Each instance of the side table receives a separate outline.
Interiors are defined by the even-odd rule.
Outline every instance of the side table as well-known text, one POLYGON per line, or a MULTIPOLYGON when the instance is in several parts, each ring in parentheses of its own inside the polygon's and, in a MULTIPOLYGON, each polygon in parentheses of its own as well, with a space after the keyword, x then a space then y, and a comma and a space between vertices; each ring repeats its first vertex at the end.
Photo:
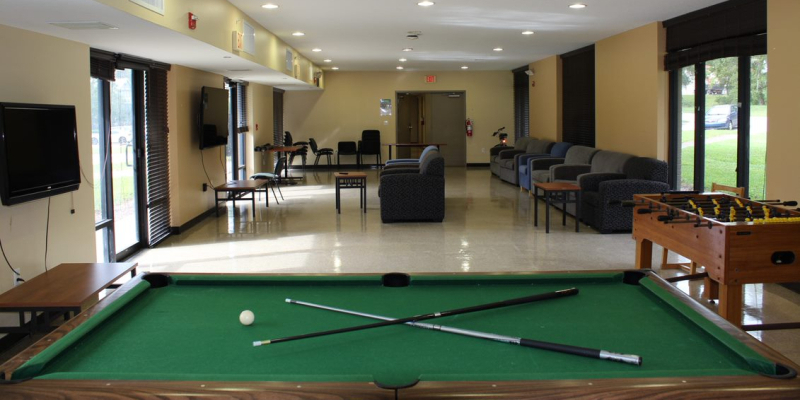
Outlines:
POLYGON ((546 204, 546 233, 549 233, 550 217, 550 205, 553 200, 561 202, 563 210, 562 225, 566 226, 566 204, 571 203, 576 204, 575 231, 579 232, 580 205, 581 201, 580 187, 574 184, 562 182, 550 182, 546 183, 534 183, 533 187, 534 201, 534 226, 538 226, 538 201, 539 197, 538 193, 541 188, 546 204))
POLYGON ((337 213, 341 214, 340 197, 340 193, 341 189, 360 189, 359 193, 360 195, 360 207, 363 208, 365 214, 367 209, 366 204, 367 197, 366 192, 366 173, 358 172, 338 172, 334 173, 335 181, 335 185, 336 205, 337 213))

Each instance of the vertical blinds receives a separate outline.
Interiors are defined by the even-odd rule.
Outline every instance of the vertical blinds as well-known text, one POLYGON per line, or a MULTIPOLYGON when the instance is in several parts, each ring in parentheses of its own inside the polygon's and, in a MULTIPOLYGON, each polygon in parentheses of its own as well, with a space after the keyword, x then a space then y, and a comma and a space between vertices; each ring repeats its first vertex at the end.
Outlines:
POLYGON ((562 63, 562 86, 563 92, 562 97, 563 141, 579 145, 595 147, 595 53, 594 44, 572 52, 561 55, 562 63))
POLYGON ((237 124, 236 128, 238 133, 242 133, 249 132, 249 128, 247 124, 247 84, 242 82, 236 83, 237 105, 237 124))
POLYGON ((530 127, 529 120, 530 111, 529 98, 529 90, 528 86, 529 80, 527 72, 529 68, 528 65, 512 70, 514 83, 514 108, 515 130, 515 138, 525 137, 530 135, 530 127))
POLYGON ((145 72, 145 123, 146 131, 145 138, 146 154, 148 231, 148 245, 152 247, 166 238, 171 233, 170 222, 169 163, 167 96, 167 71, 162 69, 152 69, 145 72))
POLYGON ((284 136, 283 121, 283 99, 284 91, 279 89, 274 89, 273 92, 273 143, 277 146, 282 145, 284 136))

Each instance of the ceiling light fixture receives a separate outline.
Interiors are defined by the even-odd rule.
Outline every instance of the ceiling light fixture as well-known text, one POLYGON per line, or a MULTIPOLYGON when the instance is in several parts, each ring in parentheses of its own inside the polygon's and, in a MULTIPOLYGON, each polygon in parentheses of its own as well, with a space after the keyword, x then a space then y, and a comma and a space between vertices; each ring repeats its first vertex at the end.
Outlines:
POLYGON ((470 67, 466 66, 461 66, 461 69, 464 70, 468 69, 470 67))
POLYGON ((339 67, 334 66, 333 68, 332 66, 332 70, 339 70, 339 67))
POLYGON ((503 48, 499 47, 497 47, 493 49, 493 51, 498 52, 504 51, 503 50, 503 48))
POLYGON ((320 52, 323 50, 320 48, 314 48, 313 47, 312 52, 320 52))
POLYGON ((275 4, 269 3, 262 5, 262 8, 269 9, 275 9, 279 8, 279 6, 275 4))
POLYGON ((528 30, 522 32, 523 35, 533 35, 534 33, 534 31, 528 30))
POLYGON ((405 48, 401 51, 408 52, 413 51, 413 48, 407 47, 409 48, 405 48))
POLYGON ((570 4, 569 8, 576 9, 582 9, 587 7, 586 4, 580 3, 570 4))
POLYGON ((405 58, 400 58, 399 61, 401 62, 405 62, 408 60, 405 58))
POLYGON ((424 7, 428 7, 434 5, 435 3, 431 1, 429 1, 425 0, 427 1, 423 1, 416 3, 420 6, 424 7))
POLYGON ((330 59, 326 59, 322 61, 326 62, 324 63, 329 63, 333 61, 330 59))
POLYGON ((293 36, 305 36, 305 33, 298 31, 292 33, 293 36))
POLYGON ((405 68, 401 66, 397 66, 396 69, 398 70, 402 70, 405 68))

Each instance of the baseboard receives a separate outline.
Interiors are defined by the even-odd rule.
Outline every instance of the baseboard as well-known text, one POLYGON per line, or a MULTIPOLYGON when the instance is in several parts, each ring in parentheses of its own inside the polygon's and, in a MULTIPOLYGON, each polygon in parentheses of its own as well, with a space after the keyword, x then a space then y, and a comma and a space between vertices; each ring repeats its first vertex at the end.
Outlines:
MULTIPOLYGON (((212 208, 207 210, 191 220, 180 226, 176 227, 171 227, 171 234, 180 234, 185 231, 197 224, 204 219, 211 215, 216 213, 216 208, 212 208)), ((226 206, 223 205, 219 207, 221 210, 225 210, 226 206)))
POLYGON ((488 163, 467 163, 467 167, 469 168, 476 167, 485 168, 490 166, 490 164, 488 163))
MULTIPOLYGON (((363 165, 351 164, 342 164, 338 165, 334 163, 330 165, 325 164, 313 165, 306 165, 305 170, 329 170, 338 169, 349 170, 368 169, 372 169, 384 166, 381 164, 367 164, 363 165)), ((302 171, 304 167, 297 165, 293 165, 289 167, 289 170, 294 171, 302 171)))

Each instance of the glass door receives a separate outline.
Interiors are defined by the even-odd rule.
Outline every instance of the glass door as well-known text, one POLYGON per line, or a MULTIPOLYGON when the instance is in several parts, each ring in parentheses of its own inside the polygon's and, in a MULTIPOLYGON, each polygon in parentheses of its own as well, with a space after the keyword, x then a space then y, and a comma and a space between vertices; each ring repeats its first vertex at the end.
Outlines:
POLYGON ((738 117, 738 57, 732 57, 712 60, 706 63, 705 108, 704 124, 705 132, 705 177, 703 191, 710 191, 712 183, 716 183, 736 187, 737 183, 738 117))
POLYGON ((111 172, 113 179, 113 201, 115 246, 117 254, 140 243, 137 183, 137 153, 135 135, 137 122, 135 108, 135 98, 134 75, 132 70, 117 70, 115 80, 111 84, 111 135, 110 139, 111 155, 111 172))

